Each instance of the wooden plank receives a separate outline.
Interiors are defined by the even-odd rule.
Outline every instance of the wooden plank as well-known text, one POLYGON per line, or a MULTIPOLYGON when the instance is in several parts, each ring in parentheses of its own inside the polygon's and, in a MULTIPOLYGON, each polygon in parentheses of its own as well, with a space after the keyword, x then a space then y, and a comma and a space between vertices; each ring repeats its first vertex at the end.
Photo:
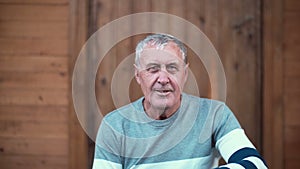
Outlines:
MULTIPOLYGON (((128 39, 124 39, 116 45, 116 54, 117 58, 116 59, 118 65, 123 59, 124 59, 132 53, 135 52, 135 48, 132 44, 131 38, 126 38, 128 39)), ((131 0, 127 0, 125 4, 123 1, 117 1, 116 4, 117 12, 117 16, 118 18, 123 16, 130 15, 131 13, 132 8, 131 5, 132 4, 131 0)), ((124 27, 120 30, 116 30, 122 33, 123 29, 129 32, 131 31, 133 26, 134 27, 131 22, 130 24, 129 22, 129 26, 124 27)))
MULTIPOLYGON (((117 54, 116 47, 114 47, 106 54, 98 68, 98 71, 96 79, 96 94, 98 103, 102 114, 104 115, 115 109, 115 108, 111 95, 111 82, 114 71, 117 65, 117 54)), ((99 18, 97 21, 98 28, 112 21, 116 18, 117 18, 117 13, 111 12, 116 10, 117 1, 103 0, 98 0, 99 3, 102 4, 97 10, 100 12, 96 13, 98 19, 99 18)), ((109 42, 114 42, 115 38, 115 32, 119 29, 117 28, 112 28, 116 30, 111 30, 107 36, 106 41, 109 42)))
POLYGON ((68 5, 32 5, 12 4, 0 4, 0 20, 3 21, 21 21, 19 20, 26 21, 44 21, 42 22, 51 21, 63 21, 68 22, 69 13, 68 12, 68 5))
POLYGON ((145 12, 149 12, 151 10, 150 1, 144 1, 136 0, 132 0, 132 7, 133 13, 145 12))
POLYGON ((203 20, 205 20, 205 23, 203 31, 218 51, 219 52, 220 48, 219 50, 218 37, 218 32, 219 24, 218 20, 221 10, 218 9, 218 2, 220 1, 214 0, 204 0, 204 16, 203 20))
POLYGON ((68 0, 0 0, 0 3, 9 4, 35 4, 35 5, 39 4, 54 5, 64 5, 68 4, 68 0))
MULTIPOLYGON (((151 10, 151 5, 150 1, 144 1, 136 0, 132 0, 132 13, 145 12, 147 12, 151 10)), ((140 89, 140 87, 137 83, 135 79, 133 80, 132 80, 130 85, 129 88, 129 93, 131 101, 135 100, 139 98, 144 95, 140 89)), ((135 23, 139 26, 140 29, 147 29, 152 26, 150 20, 150 16, 149 19, 143 20, 139 19, 141 18, 134 19, 135 23)), ((134 48, 135 48, 139 41, 140 41, 146 37, 148 35, 144 34, 141 34, 143 35, 137 35, 132 37, 132 44, 134 48)), ((132 29, 136 29, 135 28, 134 24, 132 29)))
MULTIPOLYGON (((295 104, 295 103, 288 103, 290 104, 286 104, 285 115, 285 121, 286 125, 294 126, 296 125, 300 125, 299 119, 300 117, 299 113, 300 109, 300 106, 295 104)), ((299 100, 297 103, 298 104, 299 104, 299 100)))
MULTIPOLYGON (((285 159, 296 159, 300 160, 299 154, 300 146, 300 137, 299 133, 300 129, 300 126, 286 126, 285 129, 285 159)), ((287 160, 286 162, 288 162, 287 160)))
POLYGON ((0 38, 0 54, 3 55, 7 55, 11 54, 18 55, 31 54, 38 55, 36 54, 49 55, 62 55, 66 56, 68 53, 68 40, 62 39, 57 40, 51 39, 36 39, 32 38, 28 39, 20 39, 4 38, 0 38))
POLYGON ((300 83, 300 72, 297 74, 299 74, 298 77, 285 77, 284 80, 285 92, 288 93, 296 92, 300 92, 300 87, 299 89, 300 83))
POLYGON ((68 156, 60 156, 54 155, 56 156, 36 155, 1 155, 0 161, 0 165, 2 169, 13 169, 17 168, 28 169, 40 168, 47 169, 66 169, 68 166, 68 156))
MULTIPOLYGON (((94 0, 95 10, 93 14, 96 15, 96 23, 94 23, 98 28, 105 25, 106 24, 112 21, 117 18, 116 13, 114 10, 116 10, 114 5, 116 4, 116 1, 100 0, 94 0)), ((91 24, 90 26, 92 26, 91 24)))
MULTIPOLYGON (((151 20, 152 24, 151 22, 152 31, 155 32, 166 32, 170 29, 169 20, 162 17, 160 18, 156 18, 151 20)), ((169 2, 167 1, 156 0, 152 0, 150 5, 151 7, 151 11, 155 12, 168 13, 169 7, 169 2)))
POLYGON ((300 1, 298 0, 285 0, 284 3, 285 3, 284 6, 284 10, 287 11, 295 11, 299 12, 300 10, 300 1))
POLYGON ((258 1, 232 1, 230 3, 222 1, 216 5, 219 9, 218 26, 218 33, 222 32, 218 38, 219 50, 218 50, 225 69, 227 88, 227 98, 226 102, 233 111, 252 142, 260 149, 260 129, 261 111, 260 98, 261 100, 260 89, 261 86, 260 77, 261 68, 260 70, 260 46, 259 42, 260 36, 259 32, 260 28, 260 14, 256 11, 259 9, 259 5, 258 1))
POLYGON ((287 169, 300 168, 300 163, 299 162, 300 158, 299 158, 295 157, 297 158, 285 159, 285 168, 287 169))
POLYGON ((35 38, 56 39, 67 39, 68 37, 68 23, 64 21, 62 22, 52 22, 32 21, 12 21, 8 20, 10 21, 2 21, 0 25, 0 37, 23 38, 35 38))
POLYGON ((299 78, 300 76, 300 61, 288 61, 284 63, 284 76, 287 78, 299 78))
POLYGON ((299 21, 300 16, 300 12, 285 12, 284 18, 285 22, 284 27, 284 48, 283 50, 285 58, 288 61, 300 61, 298 55, 300 51, 299 44, 300 46, 300 36, 299 32, 300 26, 300 19, 299 21))
MULTIPOLYGON (((151 11, 156 12, 167 13, 168 11, 169 4, 168 1, 153 0, 149 3, 152 5, 150 5, 151 7, 151 11)), ((162 23, 165 25, 166 25, 166 23, 162 23)))
MULTIPOLYGON (((221 1, 213 0, 203 0, 202 5, 205 7, 202 7, 203 11, 202 10, 202 15, 200 19, 200 21, 202 25, 202 30, 210 41, 214 47, 220 54, 219 56, 222 62, 223 66, 224 66, 224 60, 221 59, 225 57, 232 55, 227 51, 223 51, 222 46, 220 40, 221 37, 220 34, 222 31, 222 37, 226 38, 227 37, 229 38, 230 36, 225 29, 230 28, 228 20, 227 23, 222 17, 223 13, 223 9, 227 8, 226 7, 222 8, 219 9, 219 8, 221 1)), ((232 43, 227 43, 226 45, 228 49, 232 49, 232 43)), ((211 98, 211 88, 208 94, 209 98, 211 98)), ((207 65, 212 69, 215 67, 212 65, 207 65)), ((227 92, 227 97, 229 97, 227 92)), ((227 86, 229 85, 228 83, 227 86)))
MULTIPOLYGON (((69 11, 70 15, 69 22, 69 59, 68 68, 69 72, 73 72, 75 62, 81 49, 83 45, 87 39, 88 31, 89 10, 89 6, 90 0, 74 0, 70 2, 69 11)), ((88 164, 88 155, 87 136, 83 130, 79 122, 75 112, 71 94, 72 92, 72 79, 70 75, 69 82, 70 87, 68 91, 69 95, 68 99, 70 104, 68 105, 69 111, 68 115, 69 123, 69 130, 68 135, 69 133, 68 148, 69 152, 68 157, 68 167, 65 168, 74 169, 82 169, 87 168, 88 164)))
POLYGON ((31 73, 11 72, 0 72, 0 88, 3 89, 10 89, 17 88, 25 90, 28 89, 42 88, 45 89, 67 89, 68 87, 68 74, 62 72, 60 73, 31 73))
POLYGON ((63 123, 67 124, 68 122, 68 110, 67 106, 56 106, 58 105, 52 106, 35 106, 37 105, 31 106, 15 106, 3 105, 1 106, 0 107, 0 121, 11 121, 16 120, 14 121, 31 122, 37 122, 41 123, 45 122, 50 123, 63 123))
MULTIPOLYGON (((184 18, 186 17, 186 11, 185 13, 186 7, 186 2, 181 0, 172 0, 172 4, 171 2, 168 6, 168 13, 171 14, 175 15, 179 17, 184 18)), ((175 33, 181 36, 182 37, 186 38, 186 30, 185 25, 181 24, 182 25, 178 25, 175 19, 171 18, 168 23, 169 24, 169 28, 170 34, 174 35, 175 33)))
POLYGON ((300 53, 300 49, 299 47, 300 43, 298 42, 294 42, 296 43, 292 43, 286 44, 283 53, 285 57, 285 59, 287 59, 291 61, 297 61, 299 58, 298 53, 300 53))
POLYGON ((298 32, 299 32, 300 24, 299 18, 300 16, 300 11, 298 12, 288 12, 286 11, 284 15, 285 22, 284 27, 284 33, 285 39, 284 37, 285 42, 290 43, 299 43, 300 36, 298 32))
MULTIPOLYGON (((131 37, 124 39, 120 42, 114 46, 113 51, 108 54, 108 55, 104 57, 106 58, 103 63, 103 66, 107 61, 109 65, 110 63, 108 62, 114 62, 113 64, 114 70, 109 70, 110 74, 111 75, 106 75, 111 77, 117 79, 117 84, 121 82, 125 82, 126 81, 130 78, 132 78, 131 74, 133 69, 123 69, 122 70, 122 75, 117 78, 112 76, 116 73, 117 69, 117 66, 121 66, 120 64, 122 61, 130 59, 131 63, 127 64, 132 66, 133 67, 134 60, 132 56, 131 58, 128 57, 134 55, 135 49, 133 45, 132 44, 132 39, 131 37), (112 59, 108 59, 105 57, 114 58, 112 59)), ((126 97, 126 100, 129 93, 129 86, 125 86, 123 85, 124 90, 121 92, 117 92, 112 88, 111 88, 109 92, 106 93, 109 95, 114 96, 115 100, 113 100, 112 105, 103 113, 107 113, 116 108, 118 108, 126 103, 124 101, 126 97)), ((125 3, 121 1, 116 1, 114 5, 113 5, 115 9, 117 17, 120 17, 131 14, 132 8, 132 4, 131 0, 127 0, 126 3, 125 3)), ((115 29, 114 33, 118 35, 124 32, 132 32, 133 28, 135 27, 133 23, 135 21, 134 19, 130 19, 120 30, 120 28, 115 29)), ((108 84, 109 86, 113 87, 113 84, 108 84)), ((109 72, 105 70, 101 73, 107 72, 109 72)), ((107 103, 104 102, 102 106, 103 106, 107 103)), ((123 61, 122 66, 124 66, 124 62, 123 61)), ((118 67, 118 70, 120 70, 120 67, 118 67)))
POLYGON ((50 122, 41 122, 34 119, 31 120, 33 121, 13 120, 0 120, 0 137, 5 137, 14 138, 22 140, 24 138, 54 138, 68 138, 68 126, 66 123, 50 122))
POLYGON ((242 13, 236 18, 238 18, 232 26, 235 30, 236 47, 235 48, 236 52, 236 56, 239 60, 232 65, 237 74, 236 81, 237 79, 238 84, 237 88, 240 89, 237 93, 239 117, 243 119, 242 125, 245 125, 246 132, 258 150, 261 151, 262 149, 261 126, 262 124, 262 85, 261 78, 262 69, 261 40, 261 5, 259 0, 254 1, 248 0, 243 2, 238 10, 242 13), (243 96, 239 95, 243 92, 243 96), (239 30, 243 33, 240 34, 239 30), (249 113, 249 117, 247 117, 249 113))
POLYGON ((68 96, 68 92, 64 89, 35 89, 26 89, 28 90, 20 89, 11 89, 7 90, 0 90, 0 105, 38 105, 48 105, 65 106, 69 104, 68 96))
POLYGON ((0 153, 1 157, 3 155, 38 155, 42 156, 46 155, 64 156, 68 155, 68 139, 64 138, 18 138, 0 137, 0 149, 1 149, 0 153))
MULTIPOLYGON (((201 56, 197 56, 193 51, 188 48, 188 60, 190 68, 196 79, 198 87, 199 92, 201 97, 210 98, 211 98, 211 91, 210 82, 207 71, 206 70, 203 64, 200 59, 201 56)), ((199 29, 203 30, 204 28, 205 21, 204 20, 204 15, 205 9, 204 4, 204 0, 198 1, 200 0, 188 0, 186 6, 187 4, 186 11, 186 19, 190 22, 197 26, 199 29)), ((189 34, 192 32, 187 32, 187 40, 192 42, 194 38, 193 34, 189 34)), ((203 57, 205 55, 203 52, 203 57)))
POLYGON ((278 169, 282 169, 284 166, 284 152, 283 141, 284 137, 283 124, 283 74, 284 71, 283 66, 283 55, 282 51, 283 37, 283 9, 282 11, 283 1, 281 0, 263 0, 263 20, 264 24, 263 31, 263 44, 264 68, 263 75, 264 73, 263 86, 263 110, 264 114, 263 119, 263 154, 265 159, 268 163, 268 168, 278 169))
MULTIPOLYGON (((260 103, 261 94, 260 89, 261 84, 260 79, 260 50, 259 46, 260 30, 260 14, 256 11, 260 8, 258 1, 232 1, 228 2, 222 1, 205 1, 206 8, 205 11, 205 30, 208 36, 216 47, 224 66, 226 77, 227 89, 220 88, 219 90, 226 90, 227 94, 226 102, 233 111, 242 125, 251 141, 255 144, 259 150, 261 146, 260 121, 261 112, 260 103)), ((214 65, 210 66, 214 69, 214 65)))
MULTIPOLYGON (((4 55, 0 55, 0 72, 13 72, 34 73, 56 73, 67 74, 68 68, 67 64, 69 59, 65 56, 42 56, 22 55, 14 56, 4 55)), ((73 71, 72 69, 71 72, 73 71)))
POLYGON ((285 119, 285 125, 293 125, 291 126, 299 125, 300 127, 300 121, 299 123, 300 116, 300 112, 299 114, 300 108, 300 103, 299 105, 300 97, 300 91, 292 91, 290 92, 286 92, 284 98, 284 108, 285 116, 284 121, 285 119))
POLYGON ((185 8, 189 10, 186 10, 186 17, 188 20, 190 22, 197 26, 199 29, 203 31, 204 30, 204 26, 206 21, 204 17, 205 17, 205 0, 189 0, 186 5, 188 6, 185 8))

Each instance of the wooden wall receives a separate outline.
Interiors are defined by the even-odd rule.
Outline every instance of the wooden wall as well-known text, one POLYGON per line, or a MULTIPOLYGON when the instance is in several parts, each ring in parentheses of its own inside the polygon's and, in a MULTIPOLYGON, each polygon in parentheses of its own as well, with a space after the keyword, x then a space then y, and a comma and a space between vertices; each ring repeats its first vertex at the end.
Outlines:
MULTIPOLYGON (((280 169, 299 168, 300 139, 299 135, 300 127, 299 105, 300 97, 300 59, 298 55, 300 42, 300 3, 296 0, 186 0, 152 0, 146 1, 134 0, 52 0, 0 0, 0 169, 12 169, 16 168, 29 169, 41 168, 62 169, 70 168, 75 169, 89 168, 92 160, 92 143, 87 141, 87 137, 82 130, 73 109, 71 94, 71 77, 75 61, 82 46, 88 37, 100 27, 117 18, 131 13, 151 11, 174 14, 188 20, 200 28, 210 39, 219 53, 225 69, 228 87, 227 103, 237 116, 249 137, 262 152, 271 168, 280 169), (91 151, 89 157, 87 151, 91 151)), ((96 82, 96 91, 99 105, 105 114, 114 108, 110 93, 110 87, 111 79, 114 69, 127 55, 133 52, 136 44, 144 35, 123 40, 111 50, 98 71, 96 82)), ((210 97, 211 93, 206 72, 203 68, 199 69, 200 61, 189 50, 191 67, 200 85, 201 96, 210 97)), ((130 94, 133 100, 142 94, 136 91, 137 85, 133 82, 130 88, 130 94)))
POLYGON ((299 91, 300 83, 300 59, 299 55, 300 49, 300 3, 296 0, 278 0, 272 1, 266 0, 264 7, 264 24, 265 22, 264 32, 264 89, 264 152, 266 160, 270 163, 270 168, 279 169, 300 168, 300 158, 299 154, 300 150, 300 122, 299 124, 300 116, 299 112, 300 110, 300 89, 299 91))
POLYGON ((69 57, 69 4, 68 0, 1 0, 0 3, 0 168, 5 169, 21 168, 24 169, 45 168, 50 169, 64 169, 68 168, 69 149, 68 123, 69 101, 68 80, 70 75, 68 69, 69 57))
POLYGON ((300 146, 300 85, 300 55, 299 57, 300 49, 300 2, 295 0, 286 0, 283 5, 284 7, 283 18, 284 22, 283 29, 283 99, 284 115, 283 120, 284 143, 283 147, 284 149, 284 159, 285 161, 284 168, 300 168, 300 158, 299 154, 300 146))

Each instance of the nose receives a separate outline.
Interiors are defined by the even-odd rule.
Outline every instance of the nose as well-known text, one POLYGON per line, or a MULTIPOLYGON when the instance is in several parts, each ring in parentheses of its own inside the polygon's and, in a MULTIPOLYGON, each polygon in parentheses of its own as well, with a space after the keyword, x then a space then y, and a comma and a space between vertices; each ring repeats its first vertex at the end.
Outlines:
POLYGON ((162 85, 165 85, 169 83, 170 81, 168 73, 165 71, 160 71, 159 74, 157 81, 159 83, 162 85))

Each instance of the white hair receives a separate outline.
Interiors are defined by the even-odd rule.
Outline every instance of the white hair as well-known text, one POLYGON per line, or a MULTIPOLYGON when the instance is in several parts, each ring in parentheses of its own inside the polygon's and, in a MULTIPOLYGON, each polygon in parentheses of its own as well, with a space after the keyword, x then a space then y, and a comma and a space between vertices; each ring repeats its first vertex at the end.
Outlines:
POLYGON ((141 53, 147 45, 156 46, 156 49, 162 49, 170 42, 171 42, 175 43, 180 50, 180 51, 182 55, 182 58, 186 64, 187 62, 187 52, 186 48, 183 43, 174 37, 170 35, 166 34, 154 34, 148 36, 137 44, 136 49, 135 59, 135 63, 138 67, 140 65, 139 61, 141 54, 141 53))

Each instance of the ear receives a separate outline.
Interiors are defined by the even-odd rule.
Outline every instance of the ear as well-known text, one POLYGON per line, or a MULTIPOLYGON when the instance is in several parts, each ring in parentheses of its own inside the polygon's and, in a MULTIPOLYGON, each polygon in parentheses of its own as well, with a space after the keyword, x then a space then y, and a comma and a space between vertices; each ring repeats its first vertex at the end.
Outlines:
POLYGON ((138 84, 140 84, 140 80, 139 69, 137 65, 135 64, 134 63, 135 73, 135 78, 138 84))

